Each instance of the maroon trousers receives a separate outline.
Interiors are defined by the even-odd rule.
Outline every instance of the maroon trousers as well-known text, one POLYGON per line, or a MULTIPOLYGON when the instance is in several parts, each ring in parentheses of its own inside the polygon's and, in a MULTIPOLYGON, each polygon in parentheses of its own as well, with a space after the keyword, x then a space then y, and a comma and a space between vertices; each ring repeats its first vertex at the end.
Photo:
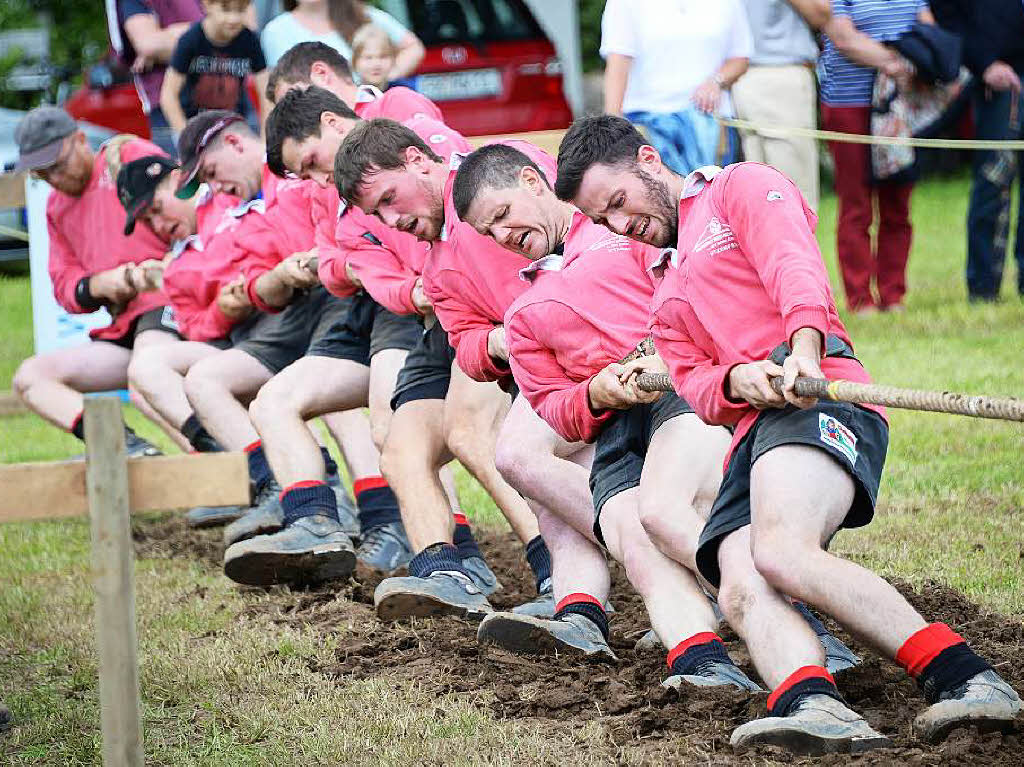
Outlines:
MULTIPOLYGON (((901 303, 906 291, 906 269, 912 237, 909 209, 913 184, 871 184, 870 149, 868 145, 834 142, 828 142, 835 166, 834 187, 838 199, 837 254, 849 309, 856 310, 877 305, 871 290, 873 280, 878 294, 877 304, 883 309, 901 303), (877 201, 877 233, 873 248, 871 228, 876 221, 875 205, 877 201)), ((870 128, 870 107, 836 107, 822 104, 822 119, 825 130, 868 135, 870 128)))

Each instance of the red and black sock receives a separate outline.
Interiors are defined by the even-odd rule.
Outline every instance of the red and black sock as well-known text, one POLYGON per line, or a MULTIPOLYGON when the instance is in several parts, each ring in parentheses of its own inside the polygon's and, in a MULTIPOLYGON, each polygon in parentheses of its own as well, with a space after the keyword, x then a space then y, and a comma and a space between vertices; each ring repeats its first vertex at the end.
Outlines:
POLYGON ((803 666, 794 672, 772 691, 767 702, 769 716, 778 717, 787 716, 802 699, 811 695, 826 695, 844 703, 831 674, 822 666, 803 666))
POLYGON ((409 562, 408 569, 410 575, 423 578, 429 577, 432 573, 440 571, 452 571, 461 573, 467 577, 472 577, 464 567, 458 551, 454 544, 446 542, 439 542, 429 546, 419 553, 409 562))
POLYGON ((546 580, 550 580, 552 575, 552 569, 550 552, 542 536, 538 535, 527 543, 525 549, 525 555, 528 563, 535 576, 535 584, 539 594, 543 585, 546 580))
POLYGON ((337 464, 326 447, 321 446, 320 449, 325 468, 325 476, 330 477, 338 474, 338 466, 337 464))
POLYGON ((911 635, 900 648, 895 659, 916 681, 930 703, 936 702, 942 693, 957 688, 972 677, 991 668, 990 664, 969 648, 964 639, 943 623, 933 623, 911 635))
POLYGON ((564 597, 556 606, 556 610, 553 619, 558 620, 569 614, 578 614, 588 619, 598 627, 607 642, 609 634, 609 627, 607 615, 601 601, 590 595, 583 593, 573 593, 564 597))
POLYGON ((386 481, 381 475, 357 479, 353 484, 353 490, 358 509, 358 514, 361 530, 365 533, 374 528, 401 521, 398 499, 386 481))
POLYGON ((257 440, 243 448, 247 456, 250 480, 254 489, 254 494, 258 495, 269 482, 274 478, 260 440, 257 440))
POLYGON ((285 525, 289 525, 300 518, 312 516, 323 516, 336 520, 338 519, 336 497, 333 490, 321 480, 301 481, 288 486, 280 494, 280 500, 284 515, 285 525))
POLYGON ((84 411, 78 414, 73 421, 71 426, 69 432, 80 440, 84 442, 84 428, 83 419, 84 411))
POLYGON ((472 532, 472 530, 465 515, 459 512, 453 512, 453 516, 455 523, 453 535, 453 543, 458 550, 460 559, 464 560, 473 557, 483 559, 483 554, 472 532))
POLYGON ((202 425, 194 413, 191 413, 181 426, 179 430, 186 438, 195 450, 202 453, 211 452, 222 452, 223 448, 202 425))
POLYGON ((682 675, 691 675, 699 672, 701 666, 708 662, 718 662, 734 665, 727 652, 723 640, 715 632, 702 632, 692 636, 678 644, 667 653, 666 664, 673 674, 682 675))

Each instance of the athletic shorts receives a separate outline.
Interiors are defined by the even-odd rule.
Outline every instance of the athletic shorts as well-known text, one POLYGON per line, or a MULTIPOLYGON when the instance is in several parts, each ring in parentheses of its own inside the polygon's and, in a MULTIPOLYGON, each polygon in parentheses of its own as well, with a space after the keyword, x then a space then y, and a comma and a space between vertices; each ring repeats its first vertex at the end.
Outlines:
POLYGON ((455 359, 455 352, 448 342, 447 334, 436 320, 431 327, 423 331, 418 343, 411 350, 402 369, 398 375, 396 386, 391 402, 392 410, 396 410, 405 403, 418 400, 433 399, 445 399, 449 388, 452 365, 455 359))
POLYGON ((673 393, 666 393, 653 403, 635 406, 620 413, 606 423, 595 444, 595 451, 589 481, 595 509, 594 534, 603 545, 604 541, 600 528, 600 517, 604 504, 613 497, 640 484, 642 472, 649 445, 656 431, 667 421, 677 416, 694 412, 687 402, 673 393))
POLYGON ((377 303, 367 293, 359 293, 350 300, 348 312, 331 326, 308 350, 309 355, 351 360, 369 367, 371 357, 385 349, 398 349, 408 351, 417 345, 424 331, 417 315, 396 315, 377 303))
POLYGON ((319 341, 335 323, 344 318, 352 300, 339 298, 330 294, 323 286, 318 286, 291 303, 281 312, 267 315, 254 326, 246 338, 233 346, 255 358, 272 373, 276 374, 308 353, 309 349, 319 341))
POLYGON ((151 330, 159 330, 171 334, 176 338, 181 338, 178 326, 174 316, 173 310, 169 305, 153 309, 143 313, 134 318, 125 334, 115 339, 100 339, 129 350, 133 349, 135 341, 141 333, 151 330))
POLYGON ((715 587, 719 586, 718 546, 728 534, 751 523, 750 477, 753 463, 771 449, 788 444, 800 444, 819 448, 832 457, 854 479, 855 491, 854 500, 841 527, 852 528, 867 525, 872 519, 888 443, 888 425, 879 413, 847 403, 820 402, 815 406, 804 410, 789 406, 784 409, 765 410, 736 446, 732 454, 718 495, 699 540, 695 561, 699 572, 715 587))

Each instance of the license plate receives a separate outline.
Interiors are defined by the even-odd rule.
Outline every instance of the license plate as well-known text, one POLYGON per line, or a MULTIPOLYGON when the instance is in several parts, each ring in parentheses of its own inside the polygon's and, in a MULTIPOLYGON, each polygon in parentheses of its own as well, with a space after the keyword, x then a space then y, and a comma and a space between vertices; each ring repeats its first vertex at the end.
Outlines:
POLYGON ((438 74, 430 74, 420 75, 417 79, 417 90, 429 99, 436 101, 477 98, 501 95, 502 90, 501 75, 498 69, 490 68, 438 74))

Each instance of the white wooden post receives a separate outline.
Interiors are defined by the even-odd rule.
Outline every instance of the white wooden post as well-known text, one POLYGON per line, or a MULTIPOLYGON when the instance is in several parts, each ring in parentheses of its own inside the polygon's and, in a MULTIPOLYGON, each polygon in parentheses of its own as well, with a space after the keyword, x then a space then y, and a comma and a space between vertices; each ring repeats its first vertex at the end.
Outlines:
POLYGON ((103 766, 108 767, 140 767, 144 764, 141 724, 133 567, 134 561, 130 527, 130 500, 123 424, 119 399, 112 397, 86 398, 84 424, 87 454, 86 483, 91 524, 96 633, 98 646, 103 766))

